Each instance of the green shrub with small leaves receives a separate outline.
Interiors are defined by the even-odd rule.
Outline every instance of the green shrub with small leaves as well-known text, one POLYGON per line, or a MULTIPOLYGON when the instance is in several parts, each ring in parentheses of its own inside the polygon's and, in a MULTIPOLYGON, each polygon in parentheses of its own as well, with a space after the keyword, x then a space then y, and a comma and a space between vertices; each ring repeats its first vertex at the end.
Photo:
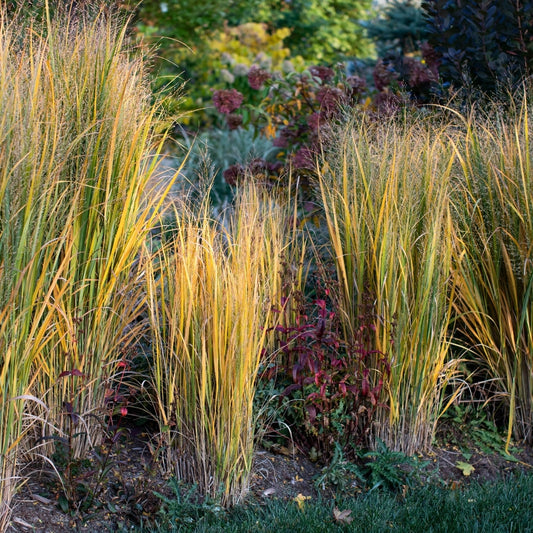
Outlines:
POLYGON ((318 489, 332 488, 337 491, 341 491, 344 496, 354 494, 362 489, 371 491, 379 489, 390 492, 399 492, 406 487, 413 488, 420 484, 421 472, 428 465, 430 461, 422 461, 416 456, 410 456, 398 451, 391 450, 378 438, 374 450, 359 450, 357 462, 350 462, 345 459, 342 448, 337 444, 332 458, 328 465, 324 467, 321 474, 316 478, 315 483, 318 489))

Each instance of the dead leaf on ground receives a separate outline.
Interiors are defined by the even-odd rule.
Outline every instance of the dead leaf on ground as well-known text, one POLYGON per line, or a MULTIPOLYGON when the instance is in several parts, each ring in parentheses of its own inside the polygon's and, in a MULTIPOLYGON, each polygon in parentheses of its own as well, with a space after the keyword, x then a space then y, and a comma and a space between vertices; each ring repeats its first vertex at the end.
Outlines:
POLYGON ((349 509, 341 511, 336 507, 334 507, 333 512, 334 517, 335 521, 340 523, 349 524, 353 521, 353 517, 351 516, 350 516, 352 511, 349 509))
POLYGON ((460 461, 456 462, 456 467, 461 470, 464 476, 468 476, 475 470, 474 466, 468 463, 460 461))
POLYGON ((304 495, 300 493, 295 497, 293 498, 293 502, 294 500, 297 504, 299 509, 302 510, 303 510, 305 501, 311 499, 311 497, 309 496, 304 496, 304 495))

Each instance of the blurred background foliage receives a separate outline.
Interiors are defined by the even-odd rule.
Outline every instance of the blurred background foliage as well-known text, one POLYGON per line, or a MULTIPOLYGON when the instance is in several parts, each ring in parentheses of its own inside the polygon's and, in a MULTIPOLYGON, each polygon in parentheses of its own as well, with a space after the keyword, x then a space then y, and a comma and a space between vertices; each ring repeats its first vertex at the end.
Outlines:
MULTIPOLYGON (((165 95, 165 107, 169 115, 179 116, 180 126, 187 128, 189 133, 226 126, 212 105, 213 91, 234 88, 242 93, 248 107, 260 106, 265 94, 250 90, 246 77, 252 65, 265 70, 276 80, 282 80, 296 72, 301 73, 316 65, 332 67, 342 62, 348 76, 354 74, 362 78, 368 86, 366 97, 391 100, 393 94, 402 94, 400 100, 420 106, 431 102, 478 101, 484 96, 505 98, 520 87, 522 81, 531 76, 533 61, 533 0, 466 0, 459 2, 439 0, 143 0, 58 0, 49 2, 51 14, 58 9, 113 9, 131 18, 131 34, 135 39, 157 49, 157 59, 153 60, 154 92, 165 95)), ((30 17, 45 13, 46 0, 6 0, 8 13, 18 9, 30 17)))
POLYGON ((228 26, 238 26, 246 22, 259 22, 266 23, 272 32, 289 27, 290 33, 286 35, 285 44, 295 54, 314 61, 335 60, 340 55, 360 55, 368 52, 368 42, 359 21, 367 16, 371 0, 208 0, 200 2, 193 0, 168 0, 164 2, 156 0, 145 0, 137 6, 138 19, 141 23, 140 28, 182 41, 190 46, 199 46, 216 31, 228 26))
POLYGON ((420 43, 427 39, 429 29, 419 2, 415 0, 391 0, 376 13, 376 17, 362 23, 367 35, 376 45, 377 54, 381 56, 391 53, 399 53, 403 55, 416 52, 420 47, 420 43))
POLYGON ((182 99, 174 101, 185 114, 183 123, 195 127, 212 125, 216 115, 206 108, 210 105, 212 90, 221 89, 231 84, 233 76, 246 74, 246 68, 255 64, 274 72, 284 69, 301 71, 305 65, 344 60, 355 56, 366 57, 372 53, 372 46, 360 21, 369 16, 371 0, 266 0, 214 0, 203 2, 191 0, 145 0, 139 4, 130 0, 129 5, 134 12, 137 32, 144 39, 157 44, 160 59, 156 67, 158 71, 158 88, 171 93, 179 89, 185 80, 187 87, 182 99))
MULTIPOLYGON (((348 73, 362 76, 376 95, 383 90, 373 71, 374 67, 378 69, 378 77, 391 76, 393 89, 406 91, 420 103, 431 100, 448 101, 452 97, 473 101, 486 94, 493 98, 516 90, 524 79, 530 76, 533 63, 533 0, 465 0, 461 2, 438 0, 144 0, 57 0, 49 3, 51 12, 63 8, 115 9, 131 17, 132 32, 137 39, 157 48, 157 58, 154 63, 154 90, 167 95, 166 108, 170 114, 180 114, 180 124, 195 130, 222 126, 211 102, 213 91, 234 87, 249 98, 252 94, 242 82, 251 66, 255 65, 280 78, 316 65, 334 66, 342 61, 348 73), (424 64, 434 73, 430 89, 427 82, 422 95, 420 89, 420 72, 425 79, 424 64)), ((12 12, 18 8, 30 17, 43 12, 47 0, 7 0, 8 10, 12 12)), ((250 103, 258 105, 260 98, 250 103)))
MULTIPOLYGON (((174 123, 172 134, 179 144, 171 150, 180 161, 190 149, 193 153, 185 170, 190 176, 208 168, 223 196, 227 196, 227 185, 221 178, 222 171, 236 164, 247 170, 248 160, 285 161, 290 150, 276 150, 275 125, 278 133, 285 127, 290 134, 293 151, 306 147, 310 123, 316 118, 324 99, 329 100, 341 90, 343 104, 349 101, 349 114, 363 113, 382 121, 384 115, 406 111, 427 111, 427 105, 482 101, 482 95, 503 97, 519 89, 523 80, 530 76, 533 63, 533 0, 494 0, 451 2, 443 0, 136 0, 103 0, 90 3, 93 8, 115 9, 130 17, 132 45, 141 42, 158 51, 152 65, 154 93, 163 96, 163 109, 174 123), (237 90, 243 97, 243 105, 229 116, 219 113, 213 103, 213 95, 223 90, 237 90), (309 74, 315 66, 333 68, 339 74, 330 80, 318 80, 309 74), (248 74, 257 68, 269 79, 259 91, 251 87, 248 74), (227 146, 233 142, 239 146, 240 156, 227 146)), ((34 14, 44 11, 45 0, 9 0, 8 5, 34 14)), ((76 9, 88 0, 51 2, 54 10, 63 5, 76 9)))
POLYGON ((461 2, 450 2, 446 0, 426 0, 422 5, 429 34, 428 39, 440 58, 440 75, 447 84, 471 97, 478 97, 483 94, 489 94, 493 97, 504 95, 509 90, 516 89, 523 79, 531 76, 533 64, 533 0, 465 0, 461 2))

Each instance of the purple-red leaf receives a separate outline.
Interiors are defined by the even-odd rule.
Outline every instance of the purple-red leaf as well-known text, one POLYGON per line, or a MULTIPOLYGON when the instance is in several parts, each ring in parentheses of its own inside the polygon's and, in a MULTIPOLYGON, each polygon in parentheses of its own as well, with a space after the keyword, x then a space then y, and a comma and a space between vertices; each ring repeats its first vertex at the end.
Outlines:
POLYGON ((287 396, 294 391, 299 390, 301 389, 301 385, 297 383, 294 383, 285 388, 285 389, 281 394, 281 396, 287 396))
POLYGON ((61 378, 69 376, 73 376, 84 377, 84 375, 81 371, 77 369, 72 369, 74 370, 68 370, 64 371, 59 374, 58 379, 61 378))

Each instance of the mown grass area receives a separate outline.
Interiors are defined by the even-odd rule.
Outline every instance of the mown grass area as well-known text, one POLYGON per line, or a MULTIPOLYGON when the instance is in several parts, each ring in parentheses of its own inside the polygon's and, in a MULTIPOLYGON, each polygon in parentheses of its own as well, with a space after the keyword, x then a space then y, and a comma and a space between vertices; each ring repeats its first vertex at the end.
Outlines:
POLYGON ((391 531, 448 533, 481 532, 523 532, 532 531, 531 516, 531 503, 533 495, 533 476, 520 474, 494 483, 474 484, 466 488, 454 490, 440 486, 427 486, 410 490, 403 496, 382 492, 367 493, 355 499, 321 500, 306 500, 300 508, 297 502, 273 501, 263 505, 258 504, 235 508, 225 514, 221 509, 207 506, 194 506, 185 502, 171 504, 157 528, 146 528, 141 531, 150 532, 177 531, 245 533, 251 531, 284 533, 357 532, 366 533, 391 531), (340 511, 351 511, 343 521, 334 517, 334 508, 340 511))

